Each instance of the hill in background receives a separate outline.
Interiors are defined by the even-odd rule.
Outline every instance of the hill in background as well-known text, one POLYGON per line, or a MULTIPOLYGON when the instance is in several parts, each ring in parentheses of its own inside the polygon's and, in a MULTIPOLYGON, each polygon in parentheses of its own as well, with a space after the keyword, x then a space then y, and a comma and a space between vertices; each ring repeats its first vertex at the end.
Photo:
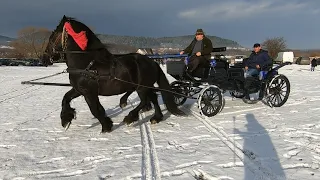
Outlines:
POLYGON ((0 41, 1 45, 3 42, 5 44, 9 42, 10 41, 14 40, 14 38, 12 38, 0 35, 0 41))
POLYGON ((14 38, 12 38, 0 35, 0 48, 8 48, 8 46, 10 41, 14 40, 14 38))
MULTIPOLYGON (((99 38, 103 43, 122 44, 128 45, 133 47, 142 48, 167 48, 182 49, 189 45, 192 40, 193 40, 194 36, 192 35, 183 36, 169 37, 151 38, 153 37, 143 37, 127 36, 109 35, 99 34, 98 36, 99 38)), ((224 46, 229 47, 234 47, 236 48, 241 47, 238 43, 232 40, 222 38, 215 36, 207 36, 208 38, 212 40, 214 48, 215 47, 220 47, 224 46)))

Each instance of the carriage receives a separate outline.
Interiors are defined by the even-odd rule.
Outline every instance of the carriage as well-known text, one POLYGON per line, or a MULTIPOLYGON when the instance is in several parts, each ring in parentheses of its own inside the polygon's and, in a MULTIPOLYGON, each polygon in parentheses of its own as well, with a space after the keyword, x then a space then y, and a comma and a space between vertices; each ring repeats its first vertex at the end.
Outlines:
MULTIPOLYGON (((185 103, 188 98, 193 99, 197 99, 198 108, 200 109, 200 113, 208 117, 214 116, 222 110, 225 102, 224 98, 224 94, 228 91, 233 98, 242 98, 245 103, 256 103, 260 101, 271 107, 280 107, 286 103, 290 93, 290 83, 287 77, 278 73, 279 69, 288 64, 284 64, 274 67, 273 65, 269 65, 260 71, 259 76, 245 78, 244 73, 244 68, 242 64, 237 64, 231 67, 227 61, 221 59, 217 58, 211 58, 210 63, 207 67, 203 67, 197 68, 191 75, 185 72, 188 56, 186 60, 174 61, 167 61, 167 73, 177 80, 171 83, 171 89, 175 92, 175 101, 177 105, 181 105, 185 103), (245 98, 246 94, 249 94, 250 99, 245 98), (254 96, 260 93, 260 99, 254 96)), ((213 48, 213 52, 219 52, 226 51, 225 47, 220 48, 213 48)))

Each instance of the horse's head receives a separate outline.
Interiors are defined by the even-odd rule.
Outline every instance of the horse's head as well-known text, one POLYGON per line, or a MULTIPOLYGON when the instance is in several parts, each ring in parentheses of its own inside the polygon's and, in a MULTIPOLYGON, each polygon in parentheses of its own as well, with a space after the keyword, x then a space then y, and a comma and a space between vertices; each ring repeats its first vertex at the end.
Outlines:
POLYGON ((101 42, 90 29, 84 24, 70 17, 63 16, 55 30, 52 33, 49 38, 49 41, 43 56, 44 60, 52 58, 57 51, 70 51, 72 54, 72 51, 80 51, 93 50, 98 49, 105 48, 101 42))
POLYGON ((42 61, 45 62, 50 62, 56 56, 57 50, 62 50, 62 44, 64 43, 61 41, 65 39, 63 37, 62 39, 64 28, 64 24, 71 18, 68 18, 64 15, 60 22, 54 31, 52 31, 51 35, 50 35, 48 43, 43 55, 42 56, 42 61))

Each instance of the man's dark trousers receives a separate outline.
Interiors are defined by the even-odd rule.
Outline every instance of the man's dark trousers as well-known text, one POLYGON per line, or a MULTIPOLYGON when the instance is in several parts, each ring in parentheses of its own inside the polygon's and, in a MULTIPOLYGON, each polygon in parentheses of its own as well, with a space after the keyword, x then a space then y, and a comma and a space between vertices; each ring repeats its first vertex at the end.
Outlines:
POLYGON ((205 67, 207 63, 207 59, 203 56, 191 56, 189 59, 188 66, 188 70, 189 72, 193 72, 197 67, 205 67))

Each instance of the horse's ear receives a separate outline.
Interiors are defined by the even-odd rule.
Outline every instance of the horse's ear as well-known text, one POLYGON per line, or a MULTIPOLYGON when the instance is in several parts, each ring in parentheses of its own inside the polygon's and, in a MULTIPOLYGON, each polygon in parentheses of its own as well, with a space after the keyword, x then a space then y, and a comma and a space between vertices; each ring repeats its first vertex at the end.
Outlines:
POLYGON ((65 20, 66 18, 65 14, 62 19, 65 20))

